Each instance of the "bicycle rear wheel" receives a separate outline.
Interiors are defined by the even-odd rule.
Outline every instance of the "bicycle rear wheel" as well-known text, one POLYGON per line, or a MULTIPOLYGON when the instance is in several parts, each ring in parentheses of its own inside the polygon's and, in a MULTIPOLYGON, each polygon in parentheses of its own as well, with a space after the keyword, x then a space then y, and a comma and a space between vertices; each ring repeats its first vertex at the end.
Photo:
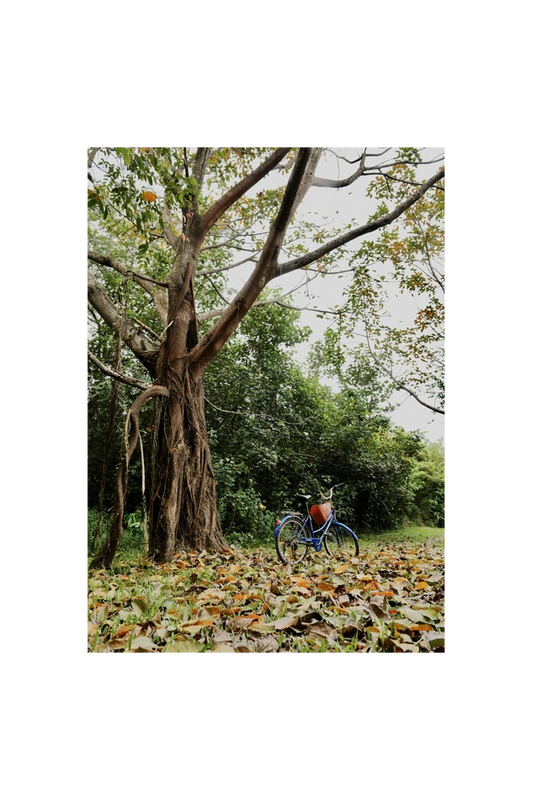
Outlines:
POLYGON ((275 538, 276 549, 279 559, 285 564, 297 563, 303 560, 307 554, 308 544, 303 540, 306 534, 304 521, 297 517, 288 517, 280 525, 275 538))
POLYGON ((358 540, 354 533, 346 526, 341 523, 334 522, 324 538, 324 545, 328 554, 338 559, 348 559, 359 554, 359 549, 358 540))

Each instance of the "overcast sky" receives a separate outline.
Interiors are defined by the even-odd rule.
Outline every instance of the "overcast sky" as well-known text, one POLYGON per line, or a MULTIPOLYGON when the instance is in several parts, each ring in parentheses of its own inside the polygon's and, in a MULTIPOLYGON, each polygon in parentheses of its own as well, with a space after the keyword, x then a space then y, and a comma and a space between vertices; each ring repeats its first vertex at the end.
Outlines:
MULTIPOLYGON (((366 188, 372 178, 364 178, 343 189, 312 187, 308 192, 297 216, 307 215, 316 222, 326 218, 336 227, 346 224, 355 217, 358 224, 362 224, 375 209, 375 202, 366 197, 366 188)), ((342 302, 342 292, 351 283, 351 274, 318 277, 301 288, 297 288, 307 276, 300 270, 273 282, 269 286, 280 286, 285 292, 294 287, 294 299, 299 307, 330 308, 342 302)), ((391 400, 400 404, 392 415, 392 421, 408 430, 421 430, 432 442, 444 437, 444 416, 430 411, 405 392, 396 392, 391 400)), ((352 173, 355 167, 337 159, 326 152, 319 163, 316 174, 321 177, 340 178, 352 173)), ((408 297, 391 292, 388 310, 393 320, 407 322, 416 312, 416 307, 408 297)), ((332 324, 331 316, 320 319, 310 311, 303 311, 301 317, 301 322, 311 327, 313 331, 309 344, 319 341, 327 327, 332 324)), ((232 275, 232 285, 238 289, 249 275, 249 265, 232 275)), ((424 160, 429 161, 444 154, 443 147, 431 147, 424 150, 424 160)), ((352 160, 363 152, 361 148, 334 148, 338 152, 352 160)), ((442 162, 419 167, 421 176, 427 179, 434 174, 442 162)), ((277 185, 281 179, 275 173, 257 186, 256 192, 268 185, 277 185)), ((308 346, 298 347, 298 359, 304 361, 308 346)), ((352 253, 367 236, 351 245, 352 253)), ((384 147, 368 147, 369 152, 380 152, 384 147)), ((357 345, 363 338, 355 336, 352 341, 357 345)), ((388 159, 394 154, 390 152, 383 158, 388 159)), ((422 394, 422 399, 428 399, 422 394)))

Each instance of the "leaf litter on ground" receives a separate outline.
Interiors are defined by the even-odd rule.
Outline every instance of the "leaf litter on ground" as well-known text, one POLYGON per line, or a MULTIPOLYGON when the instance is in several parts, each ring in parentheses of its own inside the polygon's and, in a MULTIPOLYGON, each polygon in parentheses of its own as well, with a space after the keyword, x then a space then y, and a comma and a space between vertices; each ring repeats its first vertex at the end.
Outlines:
POLYGON ((271 549, 265 547, 249 550, 234 548, 220 554, 184 552, 172 562, 158 566, 142 560, 118 562, 112 571, 100 570, 89 572, 88 625, 88 652, 158 653, 163 652, 444 652, 444 554, 442 540, 429 538, 422 542, 399 542, 362 550, 359 556, 340 562, 322 552, 310 554, 300 565, 283 566, 271 549))

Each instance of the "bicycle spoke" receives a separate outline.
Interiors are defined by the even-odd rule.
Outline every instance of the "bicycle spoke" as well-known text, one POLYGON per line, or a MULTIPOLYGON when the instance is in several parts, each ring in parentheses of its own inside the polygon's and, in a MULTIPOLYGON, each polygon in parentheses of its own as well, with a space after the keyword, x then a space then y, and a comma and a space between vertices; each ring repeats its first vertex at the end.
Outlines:
POLYGON ((328 553, 338 559, 348 559, 359 554, 358 540, 350 529, 343 525, 336 522, 334 522, 324 539, 325 548, 328 553))
POLYGON ((304 558, 307 552, 308 546, 304 539, 305 535, 305 527, 301 518, 295 517, 289 517, 281 523, 275 539, 276 543, 276 550, 281 561, 286 564, 299 562, 304 558))

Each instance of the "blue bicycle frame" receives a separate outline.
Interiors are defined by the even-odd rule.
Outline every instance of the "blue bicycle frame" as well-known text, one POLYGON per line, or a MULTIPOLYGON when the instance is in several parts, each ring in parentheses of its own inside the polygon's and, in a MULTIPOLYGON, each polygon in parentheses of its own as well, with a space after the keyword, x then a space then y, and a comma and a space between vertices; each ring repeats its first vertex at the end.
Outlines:
MULTIPOLYGON (((334 489, 343 484, 338 484, 330 488, 328 496, 321 493, 322 499, 330 503, 329 512, 325 520, 321 525, 312 518, 316 507, 308 508, 311 495, 299 494, 295 496, 300 500, 305 501, 307 513, 290 512, 284 516, 282 520, 277 522, 274 532, 275 545, 278 557, 283 564, 298 563, 305 557, 311 545, 317 553, 321 551, 323 543, 328 554, 337 558, 350 558, 359 554, 359 548, 358 537, 349 527, 339 522, 331 502, 334 489)), ((316 509, 318 518, 327 509, 323 506, 316 509)))
POLYGON ((321 551, 324 538, 327 534, 334 521, 337 526, 345 530, 357 540, 356 534, 349 528, 345 525, 337 521, 334 508, 329 514, 324 524, 320 527, 315 529, 313 519, 309 513, 306 517, 295 513, 287 514, 277 525, 273 534, 277 539, 281 527, 287 519, 296 519, 302 523, 305 531, 309 531, 316 535, 299 537, 299 543, 313 546, 316 552, 321 551))

